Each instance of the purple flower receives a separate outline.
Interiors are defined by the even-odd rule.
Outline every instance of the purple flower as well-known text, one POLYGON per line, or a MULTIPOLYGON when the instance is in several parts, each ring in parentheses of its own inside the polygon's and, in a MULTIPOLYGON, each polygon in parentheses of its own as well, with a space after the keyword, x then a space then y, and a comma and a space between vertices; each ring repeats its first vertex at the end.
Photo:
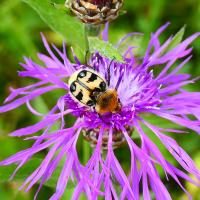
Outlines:
MULTIPOLYGON (((110 88, 116 88, 122 107, 118 113, 109 113, 101 116, 94 110, 80 104, 72 99, 71 95, 67 93, 69 89, 66 78, 71 76, 76 70, 88 68, 86 65, 82 65, 75 55, 76 64, 71 63, 66 55, 65 44, 62 52, 53 45, 53 49, 57 52, 61 59, 57 58, 42 35, 43 41, 49 55, 39 54, 39 58, 43 62, 43 66, 35 63, 30 58, 25 58, 24 71, 19 72, 19 76, 35 78, 37 82, 23 88, 11 89, 11 93, 5 101, 5 105, 0 107, 0 112, 6 112, 25 104, 32 113, 41 117, 41 121, 33 125, 12 132, 10 136, 27 136, 27 139, 35 140, 33 146, 14 155, 1 162, 0 165, 9 165, 16 162, 18 166, 13 175, 37 152, 48 149, 48 153, 40 165, 24 182, 21 188, 27 187, 26 191, 40 181, 36 197, 43 184, 49 179, 61 160, 65 160, 62 170, 57 182, 56 190, 50 200, 59 200, 65 190, 70 179, 76 183, 72 199, 78 199, 81 193, 85 193, 88 199, 94 200, 101 196, 107 199, 120 199, 139 200, 141 195, 146 200, 151 200, 150 189, 158 200, 171 199, 169 192, 161 180, 156 167, 161 166, 165 173, 167 178, 172 177, 188 196, 192 198, 181 183, 180 178, 199 186, 200 174, 191 158, 177 143, 172 137, 168 136, 167 132, 179 134, 185 131, 171 128, 160 128, 159 124, 154 125, 144 116, 157 116, 185 128, 193 130, 199 134, 200 130, 200 92, 189 92, 181 87, 193 83, 197 79, 191 79, 189 74, 179 74, 179 72, 190 59, 192 49, 187 46, 200 35, 200 33, 194 34, 167 52, 163 53, 174 37, 169 38, 164 44, 160 44, 158 37, 168 25, 167 23, 152 35, 143 59, 135 57, 130 46, 123 55, 124 63, 119 63, 102 56, 98 52, 92 55, 89 63, 102 77, 107 78, 109 65, 111 74, 110 88), (59 98, 56 104, 47 115, 40 113, 31 106, 31 101, 42 94, 63 88, 63 96, 59 98), (80 163, 76 148, 77 141, 82 132, 94 148, 91 156, 86 165, 80 163), (144 131, 144 126, 154 133, 155 135, 182 167, 182 171, 167 161, 158 148, 144 131), (123 142, 127 143, 131 155, 130 159, 131 163, 129 172, 124 172, 119 161, 115 156, 114 149, 119 147, 123 142), (76 121, 72 127, 66 128, 67 121, 63 118, 69 114, 76 116, 76 121), (134 135, 138 134, 141 140, 141 145, 136 144, 131 137, 132 131, 134 135), (61 121, 59 130, 51 131, 52 127, 57 121, 61 121), (30 136, 42 130, 42 134, 38 136, 30 136), (198 180, 192 180, 188 174, 194 175, 198 180), (181 59, 180 63, 175 66, 176 61, 181 59), (120 187, 120 191, 116 191, 116 185, 120 187), (102 149, 106 149, 103 157, 102 149)), ((108 37, 108 26, 101 35, 106 42, 108 37)), ((129 34, 118 43, 118 48, 124 40, 132 34, 129 34)))

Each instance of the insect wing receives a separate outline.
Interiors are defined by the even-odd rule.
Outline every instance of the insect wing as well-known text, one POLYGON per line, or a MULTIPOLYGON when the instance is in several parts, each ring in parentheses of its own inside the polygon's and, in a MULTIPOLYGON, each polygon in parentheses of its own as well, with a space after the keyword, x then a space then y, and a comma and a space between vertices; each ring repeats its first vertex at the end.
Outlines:
POLYGON ((102 92, 104 92, 106 90, 106 86, 107 86, 105 81, 100 75, 95 72, 91 70, 83 70, 78 74, 77 79, 81 82, 92 91, 98 88, 102 92))
POLYGON ((89 104, 87 103, 90 102, 91 98, 90 100, 90 91, 89 91, 83 86, 76 81, 72 82, 72 83, 70 87, 70 91, 73 97, 81 103, 85 105, 89 104))
POLYGON ((68 83, 70 86, 70 92, 73 98, 80 103, 92 107, 90 106, 94 106, 96 102, 94 98, 93 97, 93 92, 103 92, 105 91, 107 86, 105 81, 99 74, 92 70, 86 70, 88 69, 84 70, 80 70, 74 73, 70 78, 68 83))

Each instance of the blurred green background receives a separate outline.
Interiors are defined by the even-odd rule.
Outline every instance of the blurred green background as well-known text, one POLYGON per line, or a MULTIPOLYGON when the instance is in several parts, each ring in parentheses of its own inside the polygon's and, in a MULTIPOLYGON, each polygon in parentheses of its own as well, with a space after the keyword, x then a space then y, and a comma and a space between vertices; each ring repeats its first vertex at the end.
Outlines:
MULTIPOLYGON (((27 56, 32 58, 37 61, 37 52, 45 52, 44 48, 41 41, 40 32, 44 33, 50 43, 52 42, 61 47, 62 42, 62 38, 48 27, 41 19, 35 11, 26 4, 19 0, 1 0, 0 3, 0 90, 0 104, 2 104, 4 99, 9 93, 8 86, 21 87, 31 81, 26 79, 21 79, 17 76, 17 72, 20 68, 19 63, 23 61, 23 56, 27 56)), ((128 12, 121 16, 115 21, 111 23, 110 34, 110 40, 115 43, 124 35, 129 32, 140 32, 144 33, 146 38, 149 39, 150 34, 167 21, 172 23, 162 36, 162 39, 166 39, 169 35, 177 32, 183 25, 187 25, 185 37, 195 32, 200 31, 200 0, 182 0, 178 1, 170 0, 125 0, 124 10, 128 12)), ((0 160, 18 151, 30 146, 31 142, 24 141, 21 139, 8 137, 8 133, 16 129, 36 122, 39 120, 28 112, 24 105, 21 108, 2 115, 0 113, 0 160)), ((5 177, 0 173, 0 200, 32 200, 36 187, 32 189, 28 194, 17 190, 21 183, 21 179, 17 179, 13 182, 5 182, 5 177)), ((175 135, 174 137, 178 142, 189 154, 195 161, 200 169, 200 138, 194 133, 183 135, 175 135)), ((185 70, 195 76, 200 75, 200 42, 198 40, 193 43, 194 49, 194 56, 192 61, 187 66, 185 70)), ((188 199, 182 192, 173 181, 166 182, 163 172, 162 174, 163 180, 172 195, 173 199, 177 200, 188 199)), ((34 102, 34 106, 44 112, 51 108, 52 102, 47 101, 50 97, 56 101, 59 94, 47 95, 44 99, 40 98, 34 102)), ((54 189, 45 185, 38 198, 40 200, 45 200, 49 198, 54 190, 54 189)), ((200 190, 194 187, 189 184, 185 184, 187 188, 191 193, 195 200, 200 200, 200 190)), ((123 164, 124 161, 124 167, 128 165, 122 155, 127 151, 125 147, 117 153, 123 164)), ((167 158, 175 164, 168 152, 161 146, 160 147, 163 153, 167 158)), ((70 193, 73 189, 69 188, 66 193, 63 199, 70 199, 70 193)), ((198 85, 192 86, 191 90, 199 89, 198 85)), ((60 4, 65 2, 63 0, 52 1, 60 4)), ((81 141, 78 148, 82 148, 81 141)), ((9 167, 6 173, 11 172, 9 167)), ((42 153, 38 157, 44 157, 42 153)))

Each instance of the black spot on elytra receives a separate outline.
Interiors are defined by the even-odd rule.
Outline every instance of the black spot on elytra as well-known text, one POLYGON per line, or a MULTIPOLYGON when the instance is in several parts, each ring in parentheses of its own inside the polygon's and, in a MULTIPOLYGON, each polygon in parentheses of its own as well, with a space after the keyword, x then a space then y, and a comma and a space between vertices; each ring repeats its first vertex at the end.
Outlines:
POLYGON ((100 95, 98 94, 102 91, 98 88, 95 88, 92 92, 93 95, 100 95))
POLYGON ((99 86, 101 89, 101 91, 105 91, 106 89, 106 83, 102 81, 99 86))
POLYGON ((91 100, 90 99, 87 103, 88 107, 89 105, 90 107, 95 105, 95 102, 91 100))
POLYGON ((77 100, 81 101, 83 97, 83 94, 81 90, 76 97, 77 100))
POLYGON ((74 81, 70 86, 70 92, 74 93, 72 92, 76 91, 76 85, 74 81))
POLYGON ((90 97, 93 101, 96 101, 101 92, 101 89, 100 88, 96 88, 91 92, 90 97))
POLYGON ((82 70, 80 73, 79 71, 78 78, 83 78, 87 75, 87 71, 85 70, 82 70))
POLYGON ((93 82, 98 79, 97 78, 98 76, 96 74, 92 73, 87 82, 90 83, 88 82, 93 82))

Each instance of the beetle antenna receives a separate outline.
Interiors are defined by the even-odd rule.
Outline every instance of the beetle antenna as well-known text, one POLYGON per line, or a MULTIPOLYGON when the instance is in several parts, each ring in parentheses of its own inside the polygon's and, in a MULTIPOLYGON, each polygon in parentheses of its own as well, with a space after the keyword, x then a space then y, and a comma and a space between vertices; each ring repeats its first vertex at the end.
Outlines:
POLYGON ((116 58, 113 58, 110 63, 107 70, 107 79, 108 87, 110 85, 110 81, 111 77, 110 72, 110 68, 115 59, 116 58))

